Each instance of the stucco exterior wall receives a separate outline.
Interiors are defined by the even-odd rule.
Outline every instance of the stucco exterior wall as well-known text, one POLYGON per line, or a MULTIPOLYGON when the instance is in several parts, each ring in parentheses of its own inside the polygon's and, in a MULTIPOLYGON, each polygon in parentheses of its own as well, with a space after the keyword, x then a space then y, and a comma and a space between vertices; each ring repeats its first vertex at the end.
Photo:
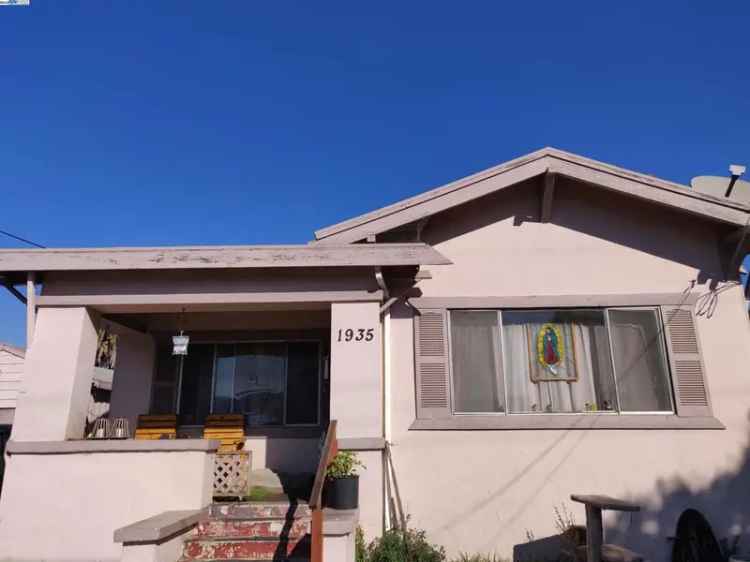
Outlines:
POLYGON ((346 272, 322 268, 309 268, 299 269, 293 275, 282 269, 248 270, 199 270, 135 271, 102 271, 92 275, 82 272, 54 272, 46 275, 42 294, 46 296, 59 295, 148 294, 265 292, 329 291, 358 289, 376 291, 377 287, 371 268, 351 268, 346 272))
MULTIPOLYGON (((393 462, 403 503, 413 526, 425 529, 430 539, 446 546, 450 553, 484 551, 510 557, 518 544, 522 553, 529 532, 539 539, 556 533, 553 509, 564 504, 580 524, 585 521, 583 507, 570 501, 571 493, 602 493, 638 501, 645 507, 641 515, 608 518, 608 539, 641 551, 651 560, 668 560, 676 519, 686 507, 696 507, 706 513, 718 537, 742 534, 741 546, 750 547, 750 447, 750 380, 746 368, 750 347, 750 329, 740 288, 731 286, 718 293, 714 314, 697 319, 714 411, 727 430, 574 430, 416 431, 408 429, 416 417, 412 309, 400 305, 393 308, 390 323, 390 420, 393 462)), ((551 223, 538 223, 539 196, 533 186, 523 186, 433 219, 423 236, 455 264, 430 268, 434 278, 419 283, 425 297, 680 293, 697 280, 696 291, 703 294, 719 269, 715 233, 701 222, 629 200, 562 183, 557 190, 551 223)))
POLYGON ((135 432, 138 415, 149 413, 152 381, 155 367, 155 343, 152 335, 140 333, 120 326, 111 326, 110 330, 118 335, 117 361, 114 372, 110 408, 110 418, 124 417, 129 420, 130 431, 131 437, 135 432))
POLYGON ((119 561, 123 546, 113 542, 113 530, 165 511, 201 508, 210 502, 213 455, 198 451, 184 452, 90 453, 43 455, 12 455, 7 461, 4 487, 0 505, 0 560, 27 561, 119 561))
POLYGON ((19 397, 11 438, 19 441, 30 440, 36 441, 78 439, 84 438, 85 419, 89 403, 97 341, 97 317, 84 307, 40 309, 37 315, 33 344, 27 352, 25 377, 19 397))
POLYGON ((333 303, 331 311, 331 418, 338 420, 338 438, 354 437, 370 438, 382 436, 382 395, 380 318, 378 301, 368 303, 333 303), (346 335, 350 329, 352 334, 346 335))
POLYGON ((561 178, 556 187, 551 223, 538 222, 540 202, 536 183, 529 182, 450 211, 432 219, 423 232, 423 239, 452 261, 453 265, 428 267, 434 277, 419 284, 425 296, 507 296, 671 292, 681 293, 693 279, 717 278, 721 271, 717 249, 718 233, 711 225, 696 218, 586 186, 581 186, 561 178))

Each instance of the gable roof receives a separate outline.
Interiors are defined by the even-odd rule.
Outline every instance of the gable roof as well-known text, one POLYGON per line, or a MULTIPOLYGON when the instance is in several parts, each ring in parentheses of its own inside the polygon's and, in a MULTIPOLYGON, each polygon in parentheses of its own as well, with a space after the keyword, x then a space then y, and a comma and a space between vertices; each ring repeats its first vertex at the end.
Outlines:
POLYGON ((593 160, 557 149, 548 147, 382 208, 315 231, 315 243, 352 243, 419 220, 543 174, 550 173, 575 179, 603 188, 734 226, 744 226, 750 215, 750 207, 739 202, 697 192, 686 186, 593 160))
POLYGON ((25 350, 12 345, 0 342, 0 352, 4 351, 20 358, 23 359, 25 358, 25 350))

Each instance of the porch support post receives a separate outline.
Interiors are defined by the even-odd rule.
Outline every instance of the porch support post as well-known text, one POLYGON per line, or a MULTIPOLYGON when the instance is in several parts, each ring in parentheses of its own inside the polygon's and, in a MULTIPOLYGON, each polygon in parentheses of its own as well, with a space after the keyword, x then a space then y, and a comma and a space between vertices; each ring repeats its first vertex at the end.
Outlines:
POLYGON ((369 438, 382 437, 381 332, 379 302, 367 302, 365 303, 333 303, 331 309, 331 387, 330 400, 331 418, 338 421, 338 434, 340 438, 364 437, 369 438))
POLYGON ((27 313, 27 326, 26 345, 27 351, 30 347, 32 342, 35 327, 36 305, 36 296, 35 273, 30 271, 27 275, 26 299, 27 313))
POLYGON ((26 356, 24 390, 19 394, 11 438, 18 441, 57 441, 69 439, 80 439, 84 437, 85 421, 89 402, 97 342, 96 320, 87 308, 45 308, 38 311, 33 345, 26 356))
MULTIPOLYGON (((373 440, 381 442, 383 435, 383 394, 381 362, 382 358, 380 302, 360 303, 333 303, 331 313, 331 336, 330 401, 331 419, 337 420, 337 433, 341 444, 373 440)), ((366 467, 360 471, 359 491, 360 495, 359 521, 367 537, 379 537, 383 530, 383 487, 382 450, 358 450, 357 454, 366 467)))

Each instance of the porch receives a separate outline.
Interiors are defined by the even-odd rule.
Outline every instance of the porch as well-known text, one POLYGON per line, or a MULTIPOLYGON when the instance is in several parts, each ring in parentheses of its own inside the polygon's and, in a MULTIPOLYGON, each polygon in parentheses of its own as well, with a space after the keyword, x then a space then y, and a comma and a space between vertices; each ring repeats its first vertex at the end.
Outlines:
POLYGON ((120 560, 123 548, 112 541, 114 530, 166 512, 203 509, 212 502, 214 457, 220 443, 202 438, 206 416, 220 412, 243 415, 244 450, 250 453, 252 468, 313 474, 319 459, 319 442, 329 420, 339 420, 339 448, 358 450, 367 468, 361 476, 359 522, 370 536, 378 536, 383 529, 383 403, 381 307, 393 302, 389 289, 405 294, 421 265, 444 264, 449 261, 424 244, 374 244, 370 245, 208 248, 172 248, 0 251, 0 271, 11 284, 26 283, 29 341, 25 387, 19 398, 0 503, 0 542, 11 559, 85 560, 120 560), (175 439, 133 440, 140 414, 176 414, 175 439), (127 439, 88 439, 92 422, 108 408, 107 416, 128 420, 127 439), (95 385, 95 369, 103 368, 100 345, 101 334, 116 336, 116 358, 112 364, 109 397, 95 385), (191 337, 186 357, 172 356, 170 339, 181 331, 191 337), (29 513, 29 500, 34 500, 34 519, 17 515, 29 513))
POLYGON ((314 473, 319 440, 330 418, 331 305, 295 307, 276 307, 272 310, 251 310, 232 312, 198 312, 119 314, 108 315, 99 321, 98 336, 105 334, 116 342, 117 358, 114 367, 109 417, 128 419, 129 437, 135 437, 140 415, 176 415, 176 432, 162 437, 182 439, 203 438, 206 418, 232 413, 244 420, 244 451, 250 455, 253 469, 268 469, 285 473, 314 473), (172 336, 183 332, 190 338, 186 355, 174 355, 172 336))
MULTIPOLYGON (((24 512, 29 498, 52 497, 40 523, 66 531, 59 536, 46 537, 33 546, 37 552, 51 553, 66 548, 79 559, 118 559, 135 550, 112 542, 113 530, 172 511, 201 511, 217 500, 214 493, 215 460, 220 443, 203 435, 207 417, 231 413, 243 418, 241 453, 249 458, 247 489, 239 497, 247 501, 253 488, 259 485, 252 477, 267 468, 280 476, 280 492, 289 493, 289 480, 298 482, 293 498, 307 504, 320 458, 320 445, 332 415, 332 396, 348 393, 347 385, 363 385, 380 386, 378 302, 296 306, 282 305, 242 311, 167 311, 112 312, 80 307, 43 307, 38 310, 30 369, 37 374, 23 397, 16 430, 8 448, 10 485, 2 498, 2 512, 24 512), (353 372, 350 356, 331 342, 331 332, 338 323, 372 325, 373 337, 359 348, 361 360, 372 347, 371 364, 360 364, 356 371, 364 378, 356 383, 339 375, 340 387, 332 386, 332 372, 353 372), (135 439, 140 416, 161 414, 176 415, 177 423, 174 434, 155 439, 135 439), (95 438, 96 419, 127 419, 127 438, 95 438), (173 355, 172 335, 182 331, 191 337, 186 355, 173 355), (102 357, 102 341, 109 341, 114 358, 102 357), (33 415, 24 418, 23 401, 35 404, 33 415), (106 371, 111 371, 110 391, 106 391, 106 371), (338 371, 337 356, 349 367, 338 371), (62 535, 68 535, 66 545, 60 546, 62 535), (40 417, 40 405, 50 409, 40 417)), ((363 478, 363 503, 371 521, 379 524, 382 497, 378 462, 373 462, 369 477, 363 478)), ((29 542, 32 536, 26 521, 9 518, 0 526, 2 536, 24 534, 29 542)), ((358 406, 363 413, 380 409, 378 394, 358 406)), ((356 448, 358 436, 345 432, 343 441, 356 448)), ((16 541, 27 552, 30 544, 16 541)), ((373 426, 370 437, 379 435, 373 426)))

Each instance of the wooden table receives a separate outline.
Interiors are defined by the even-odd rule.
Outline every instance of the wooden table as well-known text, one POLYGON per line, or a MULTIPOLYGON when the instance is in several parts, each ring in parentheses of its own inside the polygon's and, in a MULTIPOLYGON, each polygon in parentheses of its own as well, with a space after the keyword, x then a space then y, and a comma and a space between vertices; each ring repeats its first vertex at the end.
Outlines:
POLYGON ((602 495, 583 495, 575 494, 571 496, 571 500, 576 502, 583 503, 586 509, 586 523, 587 535, 586 546, 587 562, 601 562, 602 558, 603 532, 602 511, 607 510, 630 512, 636 512, 641 510, 639 505, 611 497, 602 495))

